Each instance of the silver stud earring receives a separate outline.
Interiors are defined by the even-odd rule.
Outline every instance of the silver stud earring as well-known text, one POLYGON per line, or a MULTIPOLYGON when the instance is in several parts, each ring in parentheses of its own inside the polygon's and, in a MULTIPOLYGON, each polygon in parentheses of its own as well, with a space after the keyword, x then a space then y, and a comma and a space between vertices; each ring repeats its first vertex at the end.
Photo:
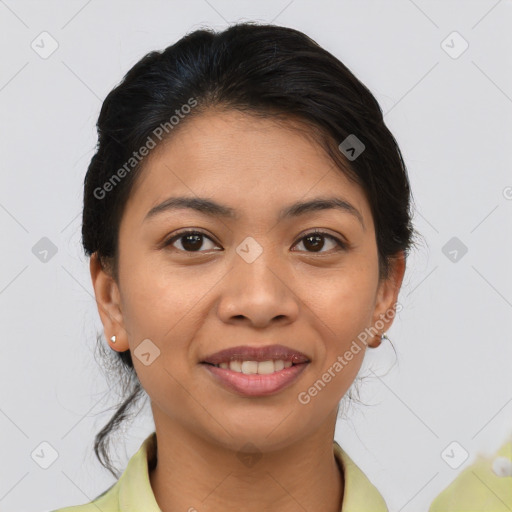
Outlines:
POLYGON ((116 337, 114 334, 112 337, 111 335, 110 341, 113 343, 117 342, 116 341, 116 337))

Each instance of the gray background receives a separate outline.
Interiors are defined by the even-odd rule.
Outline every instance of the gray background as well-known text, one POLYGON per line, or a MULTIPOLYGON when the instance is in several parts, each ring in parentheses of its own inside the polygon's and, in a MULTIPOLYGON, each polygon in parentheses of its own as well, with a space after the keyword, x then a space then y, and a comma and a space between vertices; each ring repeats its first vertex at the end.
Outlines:
MULTIPOLYGON (((389 334, 397 350, 399 363, 393 366, 394 354, 387 343, 369 353, 363 371, 373 376, 365 383, 363 397, 370 405, 351 408, 348 420, 339 420, 335 437, 384 495, 391 511, 420 511, 480 453, 493 453, 512 433, 511 331, 512 295, 512 180, 510 151, 512 110, 512 1, 329 1, 279 0, 254 2, 218 0, 166 1, 30 1, 0 0, 0 222, 2 237, 0 280, 1 371, 0 376, 0 511, 40 511, 87 502, 115 481, 97 462, 92 451, 94 435, 108 421, 115 400, 94 359, 95 332, 102 328, 94 300, 88 265, 80 246, 80 232, 83 176, 96 144, 95 124, 102 100, 134 63, 150 50, 164 48, 190 31, 205 25, 220 29, 238 20, 259 20, 301 29, 343 61, 374 93, 403 152, 416 200, 415 224, 425 241, 411 256, 399 300, 403 306, 389 334), (458 469, 452 469, 440 454, 454 440, 470 455, 458 469), (43 469, 30 456, 46 440, 59 455, 49 469, 43 469), (36 251, 47 237, 58 251, 42 262, 36 251), (47 31, 59 46, 53 54, 44 59, 30 45, 51 49, 51 40, 41 32, 47 31), (456 30, 470 46, 459 56, 464 41, 451 33, 456 30)), ((154 426, 147 406, 119 444, 118 463, 122 468, 154 426)))

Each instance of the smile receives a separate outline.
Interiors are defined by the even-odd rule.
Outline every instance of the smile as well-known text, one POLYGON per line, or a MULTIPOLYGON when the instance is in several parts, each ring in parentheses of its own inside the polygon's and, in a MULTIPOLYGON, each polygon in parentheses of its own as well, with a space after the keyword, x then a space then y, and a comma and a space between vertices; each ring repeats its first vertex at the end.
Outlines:
POLYGON ((236 360, 223 362, 214 366, 225 369, 229 369, 236 372, 247 374, 257 374, 264 375, 273 373, 289 367, 293 365, 292 361, 274 360, 260 361, 262 362, 247 360, 242 361, 236 360))
POLYGON ((292 384, 306 368, 309 362, 295 364, 290 361, 274 360, 257 362, 255 361, 233 361, 221 363, 217 365, 206 363, 201 364, 215 380, 219 384, 228 389, 244 396, 266 396, 271 395, 283 390, 292 384))

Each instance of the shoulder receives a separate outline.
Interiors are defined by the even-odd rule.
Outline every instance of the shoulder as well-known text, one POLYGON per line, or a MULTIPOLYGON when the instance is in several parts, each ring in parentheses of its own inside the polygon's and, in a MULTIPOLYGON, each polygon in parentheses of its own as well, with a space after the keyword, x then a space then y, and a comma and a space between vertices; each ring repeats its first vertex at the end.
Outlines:
POLYGON ((382 495, 365 474, 342 447, 335 441, 333 444, 335 457, 342 469, 344 481, 344 493, 342 505, 342 510, 354 511, 358 510, 370 510, 373 512, 388 512, 388 508, 382 495))
POLYGON ((489 457, 480 455, 474 463, 467 468, 445 489, 438 495, 432 503, 429 512, 464 512, 470 510, 474 512, 505 510, 512 510, 512 441, 504 444, 493 456, 489 457))

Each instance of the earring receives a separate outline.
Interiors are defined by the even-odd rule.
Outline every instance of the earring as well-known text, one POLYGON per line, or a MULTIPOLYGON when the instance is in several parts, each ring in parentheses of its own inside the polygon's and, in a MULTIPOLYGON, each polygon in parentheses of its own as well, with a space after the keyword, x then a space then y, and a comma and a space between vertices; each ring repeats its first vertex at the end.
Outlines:
POLYGON ((381 335, 381 341, 382 341, 386 340, 391 341, 390 339, 384 331, 381 335))
POLYGON ((114 334, 112 337, 111 335, 110 341, 113 343, 117 342, 116 341, 116 337, 114 334))

